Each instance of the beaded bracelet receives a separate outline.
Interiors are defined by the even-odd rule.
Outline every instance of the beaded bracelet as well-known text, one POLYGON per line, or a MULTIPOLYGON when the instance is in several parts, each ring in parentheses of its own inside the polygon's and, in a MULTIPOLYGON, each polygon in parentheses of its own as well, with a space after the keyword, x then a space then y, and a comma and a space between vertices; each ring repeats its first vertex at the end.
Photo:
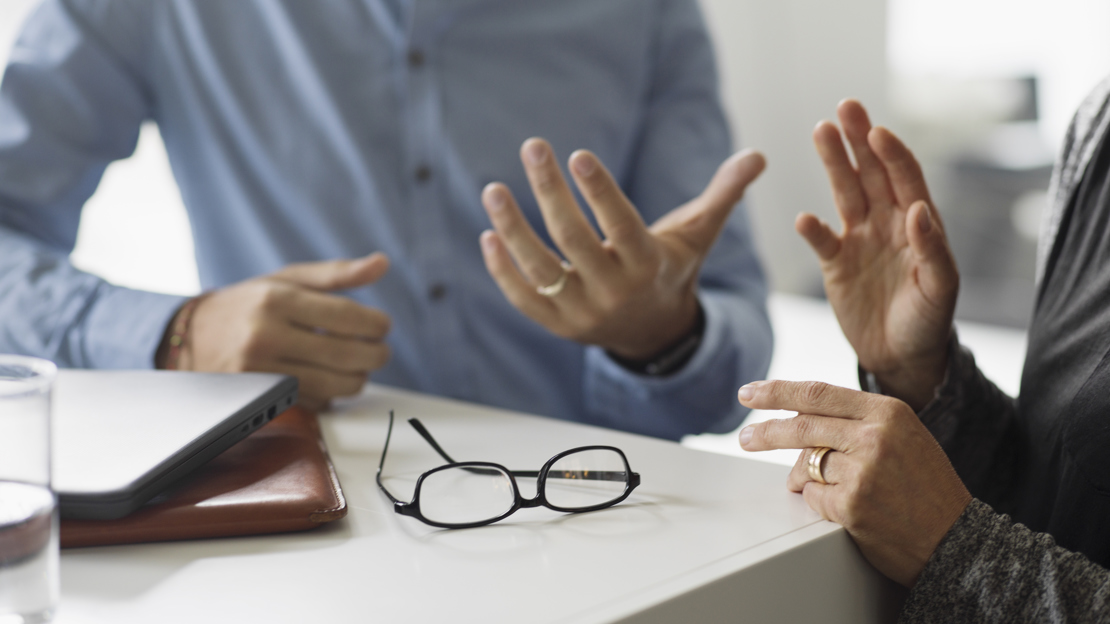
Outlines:
POLYGON ((206 292, 185 302, 174 317, 173 331, 168 340, 169 349, 164 362, 164 370, 177 370, 184 344, 190 330, 193 313, 200 302, 208 296, 206 292))

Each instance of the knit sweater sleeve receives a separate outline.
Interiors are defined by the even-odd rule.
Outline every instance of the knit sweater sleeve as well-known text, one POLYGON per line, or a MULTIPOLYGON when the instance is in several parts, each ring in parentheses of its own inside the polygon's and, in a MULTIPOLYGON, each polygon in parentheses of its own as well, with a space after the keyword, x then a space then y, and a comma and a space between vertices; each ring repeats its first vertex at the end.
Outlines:
POLYGON ((973 500, 936 549, 910 593, 901 613, 900 622, 907 624, 955 622, 1013 623, 1020 622, 1083 623, 1110 623, 1110 572, 1080 555, 1057 546, 1049 534, 1035 532, 1003 515, 997 514, 984 502, 973 500))

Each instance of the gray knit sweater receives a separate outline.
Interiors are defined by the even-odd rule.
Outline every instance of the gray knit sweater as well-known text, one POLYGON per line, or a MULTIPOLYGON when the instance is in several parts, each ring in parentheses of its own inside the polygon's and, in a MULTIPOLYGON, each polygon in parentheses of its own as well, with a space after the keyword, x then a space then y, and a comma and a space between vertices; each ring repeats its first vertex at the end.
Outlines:
MULTIPOLYGON (((1058 547, 1050 534, 1034 532, 976 499, 971 503, 940 544, 911 591, 901 615, 901 622, 1110 622, 1110 572, 1077 553, 1058 547)), ((921 419, 945 449, 965 479, 991 479, 992 472, 989 449, 1013 417, 1016 404, 981 375, 970 353, 953 342, 948 375, 933 401, 920 412, 921 419)), ((1050 191, 1052 203, 1045 215, 1039 248, 1037 270, 1038 283, 1044 277, 1046 263, 1064 215, 1096 149, 1110 125, 1110 77, 1096 88, 1077 112, 1067 136, 1050 191)), ((1110 526, 1106 526, 1107 537, 1110 541, 1110 526)))

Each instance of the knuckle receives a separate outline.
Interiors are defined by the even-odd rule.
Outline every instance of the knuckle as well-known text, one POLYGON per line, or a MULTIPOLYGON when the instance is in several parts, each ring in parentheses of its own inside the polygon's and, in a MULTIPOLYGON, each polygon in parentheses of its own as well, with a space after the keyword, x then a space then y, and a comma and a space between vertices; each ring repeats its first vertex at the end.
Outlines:
POLYGON ((258 309, 265 315, 271 315, 282 309, 286 304, 289 299, 289 289, 283 285, 274 281, 266 280, 259 283, 258 302, 258 309))
POLYGON ((587 247, 592 243, 591 238, 591 234, 588 229, 566 225, 552 229, 553 238, 559 242, 560 246, 569 249, 582 249, 587 247))
POLYGON ((766 422, 757 424, 752 426, 752 433, 749 445, 758 448, 762 448, 767 445, 771 441, 773 437, 769 432, 773 421, 766 422))
POLYGON ((776 419, 766 421, 755 426, 752 437, 753 442, 760 447, 768 447, 774 445, 779 438, 782 430, 788 421, 776 419))
POLYGON ((610 184, 605 181, 602 176, 593 175, 579 182, 580 186, 589 204, 594 205, 609 206, 619 199, 614 192, 610 184))
POLYGON ((515 240, 528 233, 531 229, 531 227, 519 212, 517 215, 509 214, 499 217, 497 224, 498 228, 507 239, 515 240))
POLYGON ((819 419, 810 415, 802 414, 793 418, 790 422, 798 439, 802 441, 807 441, 816 438, 819 428, 819 419))
POLYGON ((874 423, 868 423, 863 425, 859 434, 860 445, 868 454, 872 456, 876 455, 883 443, 883 439, 884 435, 882 426, 874 423))
POLYGON ((811 381, 802 383, 799 389, 799 393, 802 399, 810 404, 817 405, 823 404, 828 391, 828 385, 822 382, 811 381))
POLYGON ((560 191, 564 183, 562 179, 561 174, 557 174, 549 169, 545 168, 541 168, 534 173, 533 184, 533 188, 536 194, 546 196, 553 195, 560 191))

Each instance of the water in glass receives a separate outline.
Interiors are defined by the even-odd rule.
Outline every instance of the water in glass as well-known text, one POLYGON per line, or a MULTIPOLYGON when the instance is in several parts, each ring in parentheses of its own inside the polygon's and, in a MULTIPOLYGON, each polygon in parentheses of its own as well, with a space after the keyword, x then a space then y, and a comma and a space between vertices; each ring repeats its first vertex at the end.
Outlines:
POLYGON ((50 489, 37 485, 0 480, 0 624, 36 624, 49 621, 58 598, 56 581, 50 579, 57 579, 57 539, 55 506, 55 498, 50 489))

